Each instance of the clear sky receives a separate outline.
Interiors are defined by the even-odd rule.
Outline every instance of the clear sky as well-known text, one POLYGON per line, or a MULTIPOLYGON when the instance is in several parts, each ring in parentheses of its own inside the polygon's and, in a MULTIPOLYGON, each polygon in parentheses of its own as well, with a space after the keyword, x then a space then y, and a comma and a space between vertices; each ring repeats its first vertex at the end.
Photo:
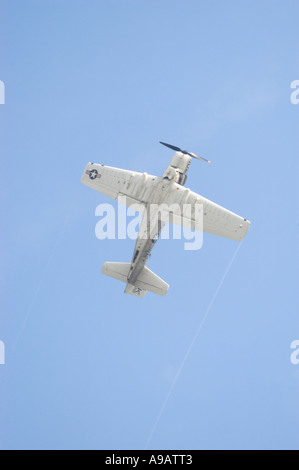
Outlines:
POLYGON ((290 364, 291 342, 299 339, 298 298, 298 106, 290 103, 291 82, 299 78, 298 0, 187 0, 140 1, 128 0, 35 0, 0 0, 0 79, 5 83, 5 105, 0 104, 1 285, 0 339, 5 345, 5 365, 0 365, 0 448, 14 448, 182 449, 299 448, 299 365, 290 364), (88 160, 161 176, 173 153, 158 144, 159 139, 181 146, 212 160, 212 165, 192 160, 186 187, 251 220, 252 226, 240 248, 186 360, 183 361, 237 247, 236 242, 205 234, 201 251, 184 251, 184 240, 159 240, 147 266, 171 285, 165 298, 148 293, 143 300, 123 294, 124 284, 100 274, 104 261, 130 261, 134 246, 133 240, 97 240, 95 206, 110 199, 80 184, 81 175, 88 160))

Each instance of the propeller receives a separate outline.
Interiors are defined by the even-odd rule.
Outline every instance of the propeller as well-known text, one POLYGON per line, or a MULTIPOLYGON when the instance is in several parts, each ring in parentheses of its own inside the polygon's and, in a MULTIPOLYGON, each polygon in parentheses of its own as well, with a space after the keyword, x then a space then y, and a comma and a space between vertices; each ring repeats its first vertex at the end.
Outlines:
POLYGON ((210 163, 212 162, 191 152, 186 151, 188 150, 183 150, 178 147, 160 141, 160 145, 161 144, 175 151, 180 152, 184 154, 188 155, 199 160, 205 161, 206 162, 210 163))

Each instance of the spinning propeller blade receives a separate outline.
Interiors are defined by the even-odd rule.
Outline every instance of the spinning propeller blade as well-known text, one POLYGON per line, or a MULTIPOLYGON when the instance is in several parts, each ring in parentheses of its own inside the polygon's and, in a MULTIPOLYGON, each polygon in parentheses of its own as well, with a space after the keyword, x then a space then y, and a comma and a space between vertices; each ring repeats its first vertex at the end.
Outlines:
POLYGON ((183 150, 176 146, 163 142, 160 141, 161 144, 175 151, 180 152, 184 154, 188 155, 199 160, 205 161, 206 162, 211 163, 210 161, 193 153, 186 150, 183 150))

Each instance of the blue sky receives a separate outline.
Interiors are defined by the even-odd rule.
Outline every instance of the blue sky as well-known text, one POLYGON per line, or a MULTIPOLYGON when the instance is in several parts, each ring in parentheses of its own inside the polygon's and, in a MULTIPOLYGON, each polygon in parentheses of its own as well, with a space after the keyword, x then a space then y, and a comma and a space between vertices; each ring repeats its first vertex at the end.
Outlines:
POLYGON ((299 338, 298 301, 298 106, 290 104, 291 82, 299 78, 298 0, 227 1, 125 1, 14 1, 0 0, 1 24, 0 78, 5 84, 5 105, 0 105, 1 143, 1 288, 0 339, 5 343, 6 363, 0 366, 0 449, 58 448, 139 449, 189 449, 299 448, 299 366, 290 364, 291 342, 299 338), (211 166, 192 160, 186 186, 252 221, 252 225, 221 287, 160 416, 161 408, 237 246, 236 242, 207 235, 199 252, 184 251, 184 240, 159 240, 148 266, 171 285, 165 299, 149 293, 142 300, 123 294, 124 285, 99 273, 104 261, 131 261, 134 240, 98 240, 95 236, 95 206, 110 199, 80 184, 80 178, 86 163, 91 161, 161 176, 173 154, 158 144, 159 139, 180 146, 213 160, 211 166))

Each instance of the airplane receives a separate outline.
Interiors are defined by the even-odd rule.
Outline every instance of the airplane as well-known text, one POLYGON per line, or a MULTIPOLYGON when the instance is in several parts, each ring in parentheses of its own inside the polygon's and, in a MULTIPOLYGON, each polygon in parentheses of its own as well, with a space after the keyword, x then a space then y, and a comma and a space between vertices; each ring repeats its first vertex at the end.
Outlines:
POLYGON ((115 262, 104 262, 101 272, 106 275, 126 283, 125 293, 142 298, 148 291, 163 296, 167 293, 169 285, 149 269, 145 265, 158 238, 167 222, 174 223, 182 226, 239 241, 243 240, 249 229, 250 225, 249 221, 184 187, 187 178, 187 174, 192 158, 211 163, 210 161, 193 153, 170 144, 159 142, 163 145, 175 151, 168 167, 160 177, 150 175, 88 162, 81 178, 82 183, 112 198, 120 200, 128 206, 137 203, 143 210, 142 220, 131 263, 115 262))

